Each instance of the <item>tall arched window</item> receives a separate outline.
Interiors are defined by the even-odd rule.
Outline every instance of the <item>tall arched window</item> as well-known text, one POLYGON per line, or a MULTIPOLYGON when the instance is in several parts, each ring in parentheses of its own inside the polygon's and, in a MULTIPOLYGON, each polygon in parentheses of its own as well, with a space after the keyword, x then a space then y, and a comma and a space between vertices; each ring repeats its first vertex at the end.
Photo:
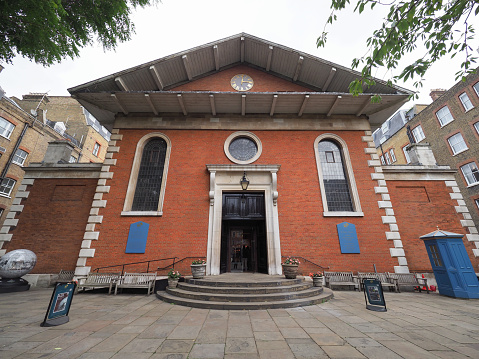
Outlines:
POLYGON ((163 173, 167 146, 165 140, 161 138, 153 138, 145 145, 139 170, 135 193, 132 206, 132 211, 157 211, 163 173))
POLYGON ((315 142, 315 150, 324 211, 324 216, 362 216, 359 200, 351 164, 346 144, 339 136, 332 134, 325 134, 318 137, 315 142))
POLYGON ((160 133, 152 133, 143 137, 138 143, 130 176, 130 179, 122 215, 145 215, 162 216, 162 207, 165 190, 171 143, 167 136, 160 133))

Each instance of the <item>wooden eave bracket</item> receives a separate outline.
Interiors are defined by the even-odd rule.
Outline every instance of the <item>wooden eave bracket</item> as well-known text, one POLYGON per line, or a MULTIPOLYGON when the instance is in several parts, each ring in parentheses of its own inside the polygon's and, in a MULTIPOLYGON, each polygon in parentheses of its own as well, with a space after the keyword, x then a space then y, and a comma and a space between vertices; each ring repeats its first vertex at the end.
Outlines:
POLYGON ((149 94, 145 94, 145 98, 150 107, 155 115, 158 115, 158 112, 154 106, 150 96, 149 94))
POLYGON ((243 94, 241 97, 242 101, 241 106, 241 113, 243 117, 245 115, 246 101, 246 95, 243 94))
POLYGON ((306 107, 307 102, 309 101, 309 97, 310 97, 309 95, 305 95, 303 101, 302 105, 299 112, 298 111, 298 116, 302 116, 303 113, 306 107))
POLYGON ((187 75, 189 81, 193 80, 192 79, 191 69, 190 66, 189 61, 187 55, 183 55, 182 58, 183 62, 187 75))
POLYGON ((216 111, 214 95, 212 94, 210 94, 209 97, 210 101, 211 111, 213 116, 216 116, 216 111))
POLYGON ((220 63, 219 52, 218 45, 214 45, 213 47, 214 59, 215 63, 215 67, 216 71, 218 71, 220 67, 220 63))
POLYGON ((114 100, 117 105, 124 114, 127 115, 128 113, 121 103, 119 99, 116 95, 117 94, 111 94, 111 96, 114 100))
POLYGON ((361 116, 361 115, 370 103, 371 102, 372 96, 367 96, 367 98, 365 102, 364 102, 359 110, 356 114, 357 117, 361 116))
POLYGON ((183 98, 181 94, 177 94, 178 101, 184 115, 186 116, 187 114, 186 108, 184 104, 183 98))
POLYGON ((327 79, 322 88, 322 91, 326 92, 330 84, 336 73, 336 68, 332 67, 329 74, 327 79))
POLYGON ((240 39, 241 46, 240 44, 240 62, 243 63, 245 58, 245 39, 246 38, 242 37, 240 39))
POLYGON ((164 87, 163 83, 159 74, 155 66, 154 65, 149 67, 150 73, 158 88, 158 90, 162 91, 164 87))
POLYGON ((272 58, 273 50, 273 46, 269 46, 268 56, 267 61, 266 67, 266 71, 269 72, 271 67, 272 58))
POLYGON ((273 116, 274 114, 276 104, 278 97, 278 95, 274 95, 273 98, 272 104, 271 105, 270 116, 273 116))
POLYGON ((302 56, 299 56, 297 63, 297 64, 294 76, 293 77, 293 81, 297 81, 298 77, 299 77, 304 59, 302 56))
POLYGON ((129 90, 124 81, 121 77, 116 77, 115 80, 115 82, 119 89, 123 91, 129 91, 129 90))
POLYGON ((333 112, 335 108, 339 103, 339 102, 342 97, 343 96, 337 96, 330 109, 328 113, 327 112, 327 117, 330 117, 333 112))

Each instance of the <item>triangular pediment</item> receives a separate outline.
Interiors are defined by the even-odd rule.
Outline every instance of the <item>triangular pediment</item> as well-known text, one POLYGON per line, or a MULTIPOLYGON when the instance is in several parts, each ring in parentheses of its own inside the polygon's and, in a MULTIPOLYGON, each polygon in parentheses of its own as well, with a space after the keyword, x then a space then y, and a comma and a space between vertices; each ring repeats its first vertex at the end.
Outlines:
POLYGON ((364 95, 352 96, 349 92, 349 84, 360 76, 358 72, 302 52, 243 33, 118 72, 69 89, 70 93, 107 128, 111 129, 116 115, 149 114, 157 116, 162 113, 179 114, 210 114, 214 116, 225 114, 255 115, 262 114, 272 116, 279 114, 316 115, 344 115, 367 116, 374 129, 405 103, 412 92, 377 79, 376 84, 366 89, 364 95), (233 75, 245 72, 254 78, 256 84, 249 91, 239 92, 231 88, 230 81, 233 75), (382 98, 381 103, 371 103, 371 97, 377 94, 382 98))
POLYGON ((307 92, 314 91, 314 89, 300 85, 253 67, 245 65, 238 65, 232 67, 196 80, 190 81, 184 84, 172 88, 168 91, 199 91, 222 92, 233 92, 237 91, 231 86, 231 80, 237 75, 243 74, 249 76, 253 82, 252 88, 244 93, 253 92, 307 92))

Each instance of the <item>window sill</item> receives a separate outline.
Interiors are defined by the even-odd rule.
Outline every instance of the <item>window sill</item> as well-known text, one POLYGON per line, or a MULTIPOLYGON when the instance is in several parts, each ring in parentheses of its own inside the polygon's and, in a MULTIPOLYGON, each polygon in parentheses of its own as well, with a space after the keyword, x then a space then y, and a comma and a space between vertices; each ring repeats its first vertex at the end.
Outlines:
POLYGON ((468 150, 470 148, 467 148, 463 150, 453 154, 453 156, 455 156, 464 152, 468 150))
POLYGON ((13 164, 17 165, 23 168, 24 167, 23 164, 20 164, 16 162, 12 161, 12 165, 13 164))
POLYGON ((442 125, 441 123, 440 125, 441 130, 443 128, 454 121, 454 118, 453 120, 446 123, 442 125))
POLYGON ((121 216, 162 216, 163 213, 162 212, 154 211, 122 211, 121 214, 121 216))
POLYGON ((464 111, 466 112, 464 113, 467 113, 475 108, 474 106, 469 109, 464 111))
POLYGON ((9 195, 4 194, 0 193, 0 197, 11 198, 11 196, 9 195))
POLYGON ((363 217, 365 213, 361 212, 343 212, 337 211, 339 212, 323 212, 323 216, 326 217, 363 217))
POLYGON ((479 182, 478 182, 471 184, 466 187, 467 188, 469 188, 474 187, 479 185, 479 182))

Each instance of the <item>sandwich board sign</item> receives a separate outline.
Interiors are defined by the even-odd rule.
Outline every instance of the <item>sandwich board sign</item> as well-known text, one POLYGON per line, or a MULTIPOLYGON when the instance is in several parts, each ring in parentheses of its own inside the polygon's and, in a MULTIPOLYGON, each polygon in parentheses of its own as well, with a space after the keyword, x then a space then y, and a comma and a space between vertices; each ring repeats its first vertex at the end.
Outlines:
POLYGON ((70 281, 72 282, 60 282, 56 283, 49 305, 47 311, 44 321, 41 324, 42 327, 56 326, 67 323, 69 320, 68 316, 72 300, 72 298, 76 288, 76 282, 70 281))
POLYGON ((366 308, 370 310, 376 311, 380 311, 384 312, 387 311, 383 292, 381 284, 379 280, 375 279, 363 279, 363 285, 366 304, 366 308))

